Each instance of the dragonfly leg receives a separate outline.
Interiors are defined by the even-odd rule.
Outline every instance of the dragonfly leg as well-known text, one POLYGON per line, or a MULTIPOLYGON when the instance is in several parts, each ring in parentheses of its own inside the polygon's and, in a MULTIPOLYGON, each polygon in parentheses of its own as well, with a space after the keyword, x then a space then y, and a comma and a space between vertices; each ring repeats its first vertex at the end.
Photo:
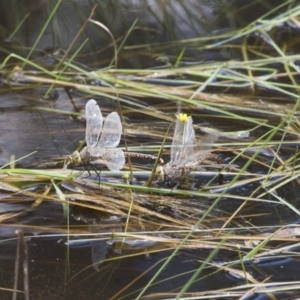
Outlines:
POLYGON ((89 172, 87 177, 91 177, 92 175, 90 171, 90 169, 94 171, 96 174, 97 175, 96 178, 99 178, 99 185, 100 183, 101 176, 100 178, 101 169, 100 168, 100 173, 98 168, 92 164, 88 162, 87 163, 83 163, 82 165, 82 169, 81 170, 76 176, 77 177, 81 176, 84 172, 85 171, 89 172))
POLYGON ((169 188, 171 188, 173 190, 178 184, 179 183, 173 180, 173 179, 166 174, 164 176, 163 184, 164 182, 164 187, 169 188))
MULTIPOLYGON (((99 173, 99 169, 94 165, 90 163, 88 163, 88 167, 89 167, 95 172, 97 176, 96 175, 96 180, 98 177, 98 182, 100 186, 101 174, 101 170, 102 170, 100 167, 100 171, 99 173)), ((90 177, 91 175, 91 174, 88 168, 87 169, 87 170, 89 174, 90 177)))
MULTIPOLYGON (((209 159, 215 160, 218 164, 222 164, 223 162, 221 158, 216 154, 212 153, 210 153, 209 156, 210 156, 209 159)), ((219 172, 219 185, 222 185, 224 182, 224 175, 221 173, 222 169, 219 172)))
MULTIPOLYGON (((80 171, 75 177, 76 178, 82 175, 85 170, 86 169, 84 165, 83 166, 83 167, 80 171)), ((76 169, 72 169, 72 173, 74 170, 76 169)))

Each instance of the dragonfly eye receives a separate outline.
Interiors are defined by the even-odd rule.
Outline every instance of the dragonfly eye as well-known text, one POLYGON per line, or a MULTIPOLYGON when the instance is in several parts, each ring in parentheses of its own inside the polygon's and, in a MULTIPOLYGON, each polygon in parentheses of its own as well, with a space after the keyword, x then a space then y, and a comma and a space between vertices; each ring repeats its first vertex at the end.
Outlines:
POLYGON ((74 151, 68 158, 69 162, 70 162, 75 166, 79 165, 81 163, 81 159, 80 155, 78 151, 74 151))
POLYGON ((158 166, 156 169, 155 176, 156 176, 158 180, 163 180, 165 175, 164 172, 163 168, 162 166, 158 166))

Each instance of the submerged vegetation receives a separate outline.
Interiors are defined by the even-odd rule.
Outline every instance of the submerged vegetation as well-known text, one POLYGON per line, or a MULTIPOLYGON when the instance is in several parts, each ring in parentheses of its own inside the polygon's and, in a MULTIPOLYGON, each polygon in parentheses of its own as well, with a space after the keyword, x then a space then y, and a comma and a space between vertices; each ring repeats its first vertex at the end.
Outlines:
MULTIPOLYGON (((157 67, 146 69, 118 69, 118 53, 134 51, 125 44, 132 31, 120 42, 112 39, 113 61, 106 69, 92 69, 77 63, 76 58, 82 48, 70 56, 71 48, 61 56, 54 56, 57 63, 51 70, 20 54, 10 53, 1 64, 2 78, 12 91, 31 89, 38 86, 43 88, 46 98, 54 89, 63 88, 75 103, 73 92, 83 98, 110 99, 116 106, 123 124, 123 139, 120 146, 123 150, 162 156, 167 164, 170 152, 176 113, 180 112, 193 116, 196 139, 201 140, 205 134, 217 134, 218 138, 211 151, 222 158, 223 184, 218 184, 219 168, 206 170, 204 165, 187 176, 178 179, 174 186, 162 185, 153 178, 157 163, 131 158, 120 173, 104 169, 100 171, 62 168, 66 157, 51 161, 54 167, 45 169, 40 162, 32 168, 18 168, 18 160, 0 168, 2 203, 22 203, 22 209, 14 212, 3 212, 0 216, 1 224, 12 225, 24 213, 35 210, 45 202, 52 202, 62 206, 66 218, 64 224, 48 227, 34 225, 43 235, 61 237, 69 248, 86 240, 91 243, 104 241, 104 255, 94 256, 92 267, 101 272, 105 262, 109 265, 129 258, 167 252, 167 256, 157 263, 156 272, 152 273, 152 264, 136 280, 147 278, 149 283, 137 288, 135 280, 120 288, 111 299, 142 299, 146 294, 149 299, 209 299, 213 298, 246 299, 257 293, 269 295, 282 293, 299 295, 299 281, 280 279, 264 268, 264 262, 291 260, 299 261, 299 182, 300 168, 298 147, 300 130, 299 121, 299 36, 300 5, 288 7, 287 3, 243 28, 211 36, 150 45, 153 53, 168 52, 172 47, 175 51, 157 67), (171 273, 162 276, 175 257, 185 250, 203 252, 187 257, 199 264, 187 274, 171 273), (199 61, 187 55, 190 51, 234 51, 236 56, 225 61, 199 61), (219 273, 233 277, 236 284, 216 289, 197 289, 197 283, 219 273), (154 293, 156 286, 184 275, 185 282, 171 290, 158 295, 154 293), (70 216, 79 219, 87 225, 77 226, 70 222, 70 216), (279 40, 279 34, 288 34, 296 37, 279 40), (112 254, 104 257, 110 247, 112 254), (147 119, 146 125, 140 121, 147 119)), ((136 53, 145 52, 149 45, 134 46, 136 53)), ((26 235, 33 231, 33 226, 19 226, 26 235)), ((79 115, 68 111, 49 110, 58 114, 79 115)), ((81 272, 68 278, 67 284, 74 282, 81 272)), ((91 17, 89 21, 104 31, 103 27, 91 17)))

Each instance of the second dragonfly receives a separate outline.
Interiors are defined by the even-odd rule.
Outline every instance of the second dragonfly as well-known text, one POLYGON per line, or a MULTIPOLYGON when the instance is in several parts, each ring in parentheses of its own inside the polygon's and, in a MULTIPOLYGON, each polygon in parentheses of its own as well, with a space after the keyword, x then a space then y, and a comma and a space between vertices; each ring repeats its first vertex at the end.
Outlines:
POLYGON ((185 114, 178 114, 175 126, 174 134, 171 149, 171 153, 170 162, 164 165, 158 166, 155 171, 155 175, 159 182, 165 180, 169 181, 188 174, 196 169, 203 161, 210 160, 216 161, 218 164, 222 164, 222 160, 219 156, 208 151, 217 136, 211 135, 207 135, 202 142, 201 150, 197 151, 194 146, 195 141, 195 130, 194 132, 192 117, 185 114))

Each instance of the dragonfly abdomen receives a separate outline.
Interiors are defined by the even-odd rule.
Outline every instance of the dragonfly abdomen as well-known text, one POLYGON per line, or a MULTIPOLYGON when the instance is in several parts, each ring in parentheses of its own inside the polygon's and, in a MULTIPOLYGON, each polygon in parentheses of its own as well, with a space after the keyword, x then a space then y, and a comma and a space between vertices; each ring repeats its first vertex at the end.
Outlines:
POLYGON ((216 154, 212 153, 208 153, 204 155, 203 155, 195 161, 189 162, 185 164, 185 166, 190 167, 195 167, 199 165, 203 162, 207 160, 212 160, 218 163, 218 164, 222 164, 223 162, 221 158, 216 154))

